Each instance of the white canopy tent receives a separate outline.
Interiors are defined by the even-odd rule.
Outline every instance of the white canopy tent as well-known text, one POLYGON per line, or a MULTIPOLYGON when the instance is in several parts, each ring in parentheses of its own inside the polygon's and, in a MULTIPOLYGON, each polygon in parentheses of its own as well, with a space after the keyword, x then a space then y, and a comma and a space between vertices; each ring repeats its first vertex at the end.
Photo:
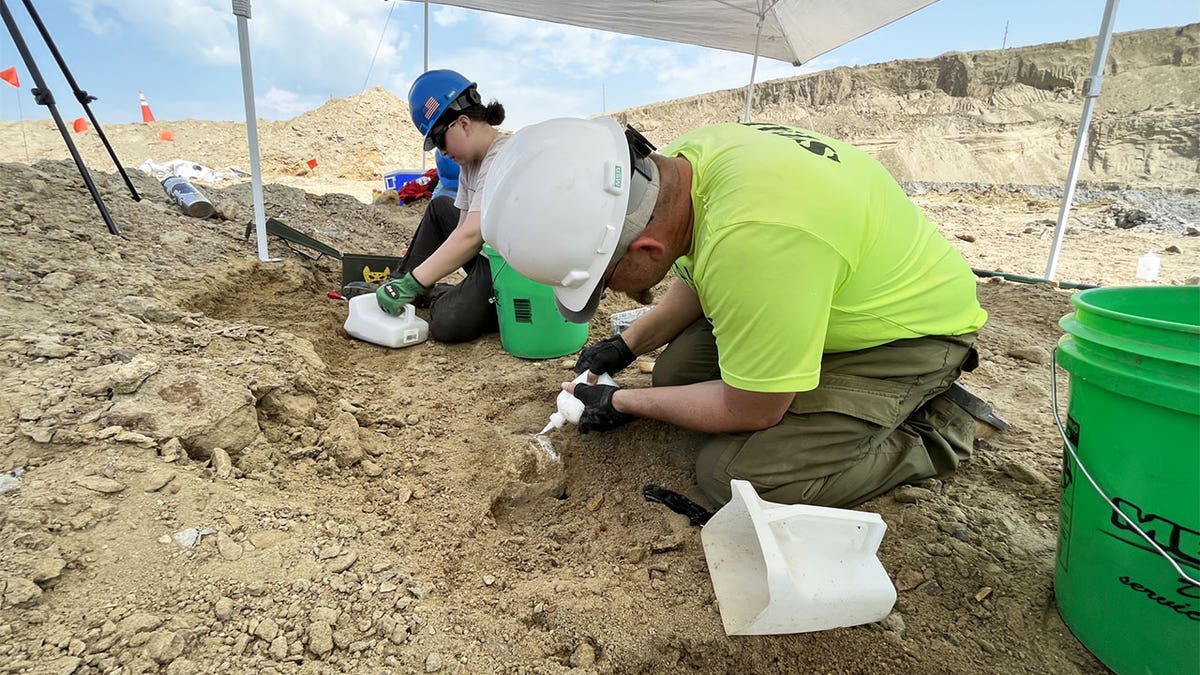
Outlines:
MULTIPOLYGON (((759 55, 800 65, 937 1, 929 0, 437 0, 439 4, 745 53, 753 55, 744 120, 749 121, 757 62, 759 55)), ((1063 197, 1055 237, 1046 270, 1046 278, 1053 279, 1095 100, 1099 93, 1118 0, 1108 0, 1090 76, 1084 86, 1085 103, 1063 197)), ((252 76, 245 22, 250 16, 250 0, 231 0, 238 19, 252 171, 254 206, 259 259, 268 261, 254 115, 252 76)), ((425 66, 428 70, 428 0, 413 0, 425 3, 425 66)))
POLYGON ((762 56, 791 63, 797 66, 931 4, 937 0, 600 0, 436 0, 440 4, 599 30, 714 48, 753 55, 744 121, 748 121, 758 56, 762 56))

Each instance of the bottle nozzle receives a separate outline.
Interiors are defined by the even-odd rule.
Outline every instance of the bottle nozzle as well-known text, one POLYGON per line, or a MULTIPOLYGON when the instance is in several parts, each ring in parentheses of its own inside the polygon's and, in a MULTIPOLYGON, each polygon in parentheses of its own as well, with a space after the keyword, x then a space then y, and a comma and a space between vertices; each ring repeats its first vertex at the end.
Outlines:
POLYGON ((538 435, 542 435, 553 429, 557 429, 562 427, 565 424, 566 420, 565 416, 558 412, 554 412, 549 417, 549 423, 540 431, 538 435))

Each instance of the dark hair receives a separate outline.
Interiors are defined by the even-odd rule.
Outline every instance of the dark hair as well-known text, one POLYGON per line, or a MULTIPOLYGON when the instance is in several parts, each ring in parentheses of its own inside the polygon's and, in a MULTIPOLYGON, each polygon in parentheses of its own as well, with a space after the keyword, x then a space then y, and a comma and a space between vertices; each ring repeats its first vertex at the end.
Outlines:
POLYGON ((452 121, 463 115, 474 121, 482 121, 496 127, 505 120, 505 110, 502 104, 495 100, 490 101, 485 107, 475 85, 471 85, 458 96, 447 108, 432 128, 441 125, 447 125, 452 121))
POLYGON ((456 115, 465 115, 475 121, 482 121, 493 126, 499 126, 504 120, 506 115, 504 106, 496 100, 492 100, 486 106, 481 103, 473 103, 464 109, 455 111, 456 115))

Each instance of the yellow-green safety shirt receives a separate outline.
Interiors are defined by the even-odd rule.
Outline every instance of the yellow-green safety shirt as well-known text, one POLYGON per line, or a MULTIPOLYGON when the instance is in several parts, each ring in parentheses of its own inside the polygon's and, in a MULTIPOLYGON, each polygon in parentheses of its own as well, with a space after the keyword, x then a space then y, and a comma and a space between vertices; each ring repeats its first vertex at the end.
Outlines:
POLYGON ((675 261, 674 272, 697 292, 705 315, 713 322, 723 381, 734 387, 757 392, 798 392, 818 386, 822 353, 861 350, 896 340, 932 335, 960 335, 980 329, 988 317, 977 301, 974 275, 960 253, 943 237, 880 163, 861 149, 814 132, 772 124, 720 124, 687 132, 661 151, 666 156, 683 156, 692 164, 693 241, 689 253, 675 261))

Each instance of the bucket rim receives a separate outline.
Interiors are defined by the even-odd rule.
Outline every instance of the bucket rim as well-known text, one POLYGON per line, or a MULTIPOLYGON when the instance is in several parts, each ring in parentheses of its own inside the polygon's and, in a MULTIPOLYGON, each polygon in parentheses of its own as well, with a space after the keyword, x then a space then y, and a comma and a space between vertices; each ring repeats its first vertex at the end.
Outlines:
POLYGON ((1124 312, 1088 302, 1091 297, 1104 297, 1119 294, 1137 294, 1141 295, 1162 294, 1169 292, 1181 295, 1194 292, 1200 293, 1200 287, 1175 286, 1165 287, 1144 286, 1146 287, 1126 286, 1089 289, 1080 292, 1071 297, 1071 303, 1076 309, 1088 312, 1105 318, 1138 325, 1188 334, 1200 335, 1200 323, 1187 323, 1138 315, 1124 312))

